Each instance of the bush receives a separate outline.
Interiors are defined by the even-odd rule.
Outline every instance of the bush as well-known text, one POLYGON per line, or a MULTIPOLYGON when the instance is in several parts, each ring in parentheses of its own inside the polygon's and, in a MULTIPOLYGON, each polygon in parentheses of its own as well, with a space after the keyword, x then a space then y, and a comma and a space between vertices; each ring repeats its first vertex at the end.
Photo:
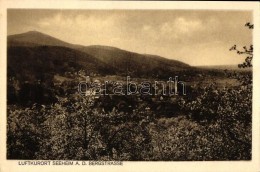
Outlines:
POLYGON ((241 85, 227 89, 226 87, 222 90, 218 89, 214 83, 213 84, 198 90, 202 90, 201 95, 197 97, 193 98, 189 98, 183 99, 179 102, 181 107, 188 115, 191 119, 204 126, 208 128, 204 133, 216 137, 222 136, 222 141, 224 145, 219 147, 221 150, 229 153, 229 155, 216 154, 215 158, 232 159, 251 159, 251 145, 252 135, 251 131, 252 125, 252 84, 245 85, 243 82, 241 85), (227 150, 226 147, 230 147, 227 150))

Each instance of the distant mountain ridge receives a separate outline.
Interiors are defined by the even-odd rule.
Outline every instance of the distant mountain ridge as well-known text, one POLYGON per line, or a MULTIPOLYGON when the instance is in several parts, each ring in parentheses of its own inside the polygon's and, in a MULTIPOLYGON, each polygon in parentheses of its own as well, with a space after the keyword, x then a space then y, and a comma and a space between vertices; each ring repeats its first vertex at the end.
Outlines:
POLYGON ((249 68, 239 68, 238 65, 211 65, 209 66, 196 66, 197 68, 204 69, 209 69, 214 70, 212 69, 219 70, 230 70, 237 71, 235 70, 240 71, 249 71, 253 69, 249 68))
MULTIPOLYGON (((50 70, 45 72, 53 72, 56 63, 68 66, 73 63, 77 70, 81 68, 85 70, 90 69, 88 63, 91 64, 91 71, 97 73, 109 74, 126 75, 130 75, 139 77, 146 76, 170 75, 176 71, 186 70, 192 68, 189 65, 179 61, 169 59, 154 55, 141 54, 120 49, 115 47, 103 46, 99 45, 85 46, 68 43, 43 33, 35 31, 30 31, 25 33, 8 36, 7 42, 8 44, 8 59, 12 61, 12 59, 21 58, 29 60, 35 65, 40 62, 44 64, 47 63, 54 65, 53 69, 48 69, 50 70), (36 47, 45 47, 45 56, 47 53, 49 57, 44 59, 50 61, 45 63, 43 58, 39 53, 39 51, 43 53, 42 49, 36 47), (26 57, 25 54, 20 53, 20 55, 14 52, 18 50, 21 52, 27 52, 26 57), (33 60, 37 60, 34 63, 33 60), (28 57, 33 56, 35 57, 28 57)), ((12 62, 9 66, 11 69, 16 67, 11 65, 16 65, 12 62)), ((70 69, 64 66, 64 70, 68 70, 70 69)), ((63 70, 61 67, 59 73, 63 70)))
POLYGON ((72 45, 68 43, 53 37, 43 33, 35 31, 28 31, 30 32, 20 33, 22 34, 9 35, 8 38, 8 46, 29 46, 27 45, 35 46, 39 45, 54 46, 62 46, 69 47, 72 45))

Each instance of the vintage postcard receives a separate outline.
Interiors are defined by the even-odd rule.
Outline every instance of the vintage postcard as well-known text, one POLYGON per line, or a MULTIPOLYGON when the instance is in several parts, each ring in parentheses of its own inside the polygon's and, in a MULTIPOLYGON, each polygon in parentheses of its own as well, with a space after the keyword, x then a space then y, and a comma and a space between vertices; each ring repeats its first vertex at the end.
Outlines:
POLYGON ((101 1, 9 1, 2 0, 0 17, 1 21, 1 75, 1 98, 0 102, 1 118, 1 155, 0 172, 57 171, 167 171, 227 171, 256 172, 260 171, 259 160, 259 126, 260 70, 259 24, 260 10, 258 2, 209 2, 101 1))

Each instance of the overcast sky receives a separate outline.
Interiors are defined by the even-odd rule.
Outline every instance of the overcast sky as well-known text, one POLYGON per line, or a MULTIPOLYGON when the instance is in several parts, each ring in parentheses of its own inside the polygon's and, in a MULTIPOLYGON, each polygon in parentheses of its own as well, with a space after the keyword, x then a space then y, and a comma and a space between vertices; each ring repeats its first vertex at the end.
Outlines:
POLYGON ((159 55, 167 58, 179 60, 192 65, 216 65, 237 64, 242 62, 244 59, 228 49, 235 44, 242 47, 252 43, 252 31, 244 26, 246 22, 252 22, 252 13, 249 11, 227 11, 169 10, 68 10, 8 10, 8 35, 13 34, 21 33, 34 30, 42 32, 67 42, 76 44, 87 45, 106 45, 140 53, 153 54, 159 55))

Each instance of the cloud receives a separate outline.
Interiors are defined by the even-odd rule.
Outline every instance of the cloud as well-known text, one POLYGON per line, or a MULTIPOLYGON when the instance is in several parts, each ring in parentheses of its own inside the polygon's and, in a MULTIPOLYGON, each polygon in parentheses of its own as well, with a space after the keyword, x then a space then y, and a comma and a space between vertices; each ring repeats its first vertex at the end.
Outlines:
POLYGON ((203 25, 201 21, 202 20, 194 19, 187 19, 182 17, 178 17, 180 18, 175 19, 174 23, 174 27, 179 29, 177 30, 182 34, 187 34, 187 33, 191 34, 197 31, 199 31, 203 29, 203 25))
POLYGON ((46 21, 39 21, 38 24, 40 27, 49 27, 51 25, 50 22, 46 21))
POLYGON ((150 31, 152 29, 150 25, 144 25, 143 28, 144 31, 150 31))
POLYGON ((101 28, 109 28, 113 27, 115 19, 114 21, 114 18, 112 16, 101 18, 93 16, 86 16, 78 14, 79 15, 64 15, 61 13, 59 13, 51 17, 47 17, 39 20, 37 23, 40 27, 52 26, 52 27, 68 29, 75 29, 82 30, 80 29, 98 30, 101 28))
POLYGON ((170 22, 163 23, 160 28, 160 30, 162 33, 169 34, 176 33, 180 35, 189 34, 189 35, 194 33, 195 32, 203 30, 204 28, 201 20, 197 19, 188 19, 183 17, 179 17, 174 20, 170 22))
POLYGON ((116 16, 112 16, 110 15, 102 17, 89 15, 90 16, 80 14, 72 15, 67 15, 62 13, 58 13, 53 16, 51 16, 40 19, 37 23, 39 30, 44 32, 55 36, 59 36, 60 39, 64 39, 69 42, 81 44, 106 44, 112 35, 112 41, 117 39, 117 35, 120 35, 120 27, 115 25, 118 20, 116 16))
POLYGON ((189 63, 193 65, 208 64, 236 64, 238 59, 234 60, 234 56, 229 54, 228 48, 234 44, 243 46, 252 43, 252 32, 244 27, 244 23, 252 21, 252 13, 248 11, 217 11, 161 10, 68 10, 8 10, 8 32, 13 34, 18 33, 25 32, 29 30, 37 30, 71 43, 86 45, 103 45, 114 46, 123 49, 140 53, 155 54, 169 58, 175 59, 189 63))

